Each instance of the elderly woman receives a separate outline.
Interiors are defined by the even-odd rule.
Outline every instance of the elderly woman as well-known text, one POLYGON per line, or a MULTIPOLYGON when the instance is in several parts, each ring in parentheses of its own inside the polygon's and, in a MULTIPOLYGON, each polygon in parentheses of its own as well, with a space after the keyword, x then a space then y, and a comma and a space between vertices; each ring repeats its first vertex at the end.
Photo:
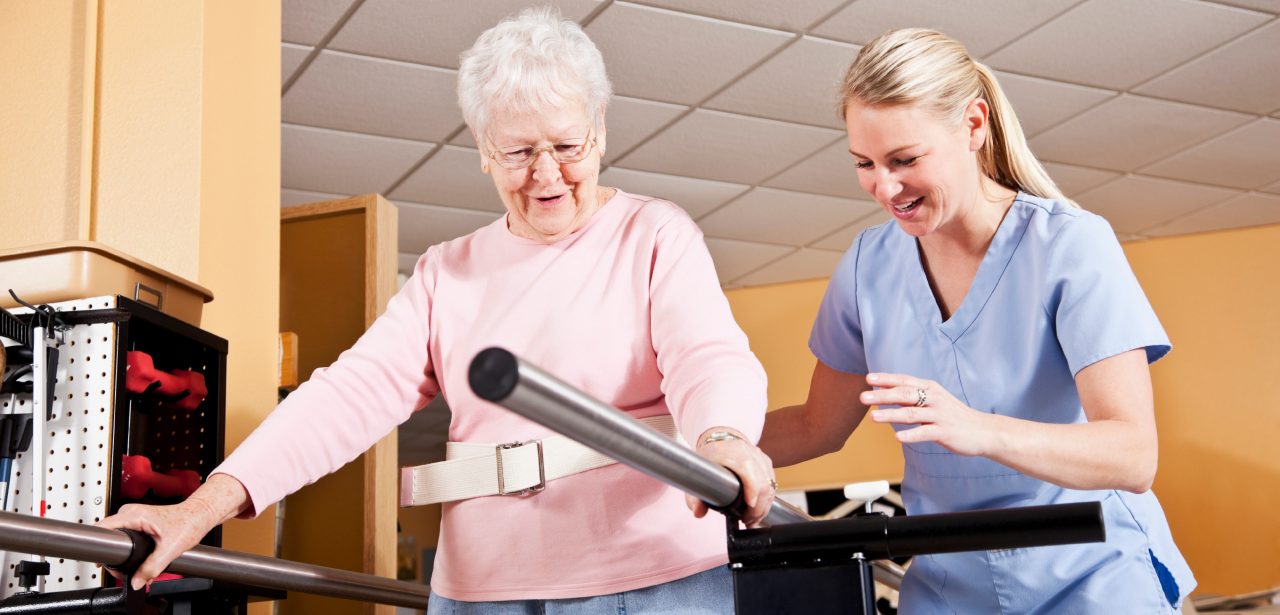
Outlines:
POLYGON ((782 466, 838 450, 873 405, 872 420, 893 425, 906 460, 902 494, 909 514, 1101 500, 1107 531, 1106 543, 926 556, 914 559, 900 593, 902 613, 1173 613, 1196 584, 1150 487, 1156 470, 1156 434, 1149 364, 1169 352, 1170 344, 1107 222, 1066 200, 1028 148, 1015 115, 990 70, 970 57, 962 44, 931 30, 909 29, 885 33, 862 48, 846 74, 840 107, 857 178, 895 221, 865 230, 854 242, 833 276, 809 342, 817 359, 807 403, 770 414, 761 445, 782 466))
MULTIPOLYGON (((772 464, 751 442, 759 437, 766 403, 764 372, 732 318, 699 229, 677 205, 597 184, 607 136, 604 119, 611 92, 600 53, 577 24, 536 8, 489 29, 462 58, 458 90, 464 117, 480 148, 480 168, 491 176, 508 214, 467 236, 432 247, 420 258, 412 277, 356 345, 288 397, 186 502, 170 507, 125 506, 102 526, 140 529, 157 538, 157 548, 133 579, 136 585, 149 580, 215 525, 234 517, 248 517, 353 459, 438 394, 445 395, 453 412, 450 439, 488 452, 490 466, 496 444, 554 437, 548 430, 477 398, 466 384, 469 361, 483 348, 499 344, 595 397, 656 424, 672 423, 689 446, 743 478, 747 523, 759 521, 773 500, 772 464)), ((733 609, 722 520, 690 512, 683 494, 626 466, 615 464, 549 479, 542 490, 518 495, 471 491, 427 497, 445 501, 430 612, 612 612, 625 603, 628 612, 727 612, 733 609)), ((438 466, 434 477, 451 481, 447 466, 438 466)))

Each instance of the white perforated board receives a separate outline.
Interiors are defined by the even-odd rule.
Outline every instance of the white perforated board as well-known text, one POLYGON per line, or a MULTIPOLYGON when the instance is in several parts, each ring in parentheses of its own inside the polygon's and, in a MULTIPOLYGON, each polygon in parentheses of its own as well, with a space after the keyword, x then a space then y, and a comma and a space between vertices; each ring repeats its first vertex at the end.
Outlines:
MULTIPOLYGON (((30 450, 16 456, 10 481, 7 511, 30 515, 33 509, 33 477, 30 470, 33 454, 44 453, 44 491, 48 518, 92 525, 106 515, 111 473, 115 470, 110 449, 115 400, 117 324, 106 324, 72 326, 58 334, 59 351, 52 419, 39 434, 34 434, 30 450)), ((96 564, 48 557, 51 570, 41 591, 55 591, 100 587, 102 573, 96 564)), ((13 571, 19 561, 36 558, 28 554, 1 552, 3 577, 0 594, 6 597, 23 590, 17 586, 13 571)), ((99 297, 51 304, 59 311, 116 308, 116 297, 99 297)), ((31 413, 33 406, 31 394, 0 398, 0 413, 31 413)), ((30 313, 25 309, 12 309, 15 314, 30 313)))

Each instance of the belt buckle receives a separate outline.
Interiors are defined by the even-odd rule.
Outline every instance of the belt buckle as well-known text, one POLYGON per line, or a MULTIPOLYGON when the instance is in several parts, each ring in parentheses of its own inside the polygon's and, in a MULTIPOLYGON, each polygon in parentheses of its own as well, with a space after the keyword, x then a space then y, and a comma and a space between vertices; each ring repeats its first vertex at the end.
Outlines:
POLYGON ((531 494, 543 491, 546 483, 543 444, 541 440, 533 440, 524 442, 516 441, 508 443, 499 444, 495 446, 495 452, 497 467, 498 495, 509 496, 518 496, 531 494), (539 481, 536 485, 523 489, 507 492, 505 487, 502 451, 517 448, 529 444, 536 444, 538 467, 539 481))

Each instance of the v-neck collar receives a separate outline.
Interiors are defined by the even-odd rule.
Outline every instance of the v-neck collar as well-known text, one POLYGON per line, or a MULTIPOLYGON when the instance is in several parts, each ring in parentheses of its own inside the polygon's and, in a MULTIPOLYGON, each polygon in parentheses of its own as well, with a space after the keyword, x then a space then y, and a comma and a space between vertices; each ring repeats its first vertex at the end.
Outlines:
POLYGON ((973 280, 960 305, 946 322, 942 320, 941 309, 930 287, 918 241, 894 225, 904 248, 914 260, 914 271, 908 282, 910 286, 909 297, 916 306, 913 310, 926 328, 936 328, 954 344, 978 317, 994 292, 1024 233, 1031 215, 1031 210, 1022 199, 1023 194, 1019 192, 1004 216, 981 262, 973 280))

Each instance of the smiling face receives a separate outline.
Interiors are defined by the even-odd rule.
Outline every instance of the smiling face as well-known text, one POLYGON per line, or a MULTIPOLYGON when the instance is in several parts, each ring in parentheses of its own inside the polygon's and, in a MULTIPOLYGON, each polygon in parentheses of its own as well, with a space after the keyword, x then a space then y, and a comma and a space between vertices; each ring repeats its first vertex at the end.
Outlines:
POLYGON ((566 237, 584 226, 601 204, 598 180, 605 139, 603 125, 593 129, 591 117, 581 105, 571 105, 531 115, 496 112, 485 135, 477 135, 477 141, 482 143, 482 168, 492 176, 496 188, 508 211, 508 227, 517 236, 550 243, 566 237), (489 154, 518 151, 529 147, 537 152, 531 164, 525 168, 511 169, 498 164, 489 154), (554 152, 580 144, 590 147, 584 158, 578 162, 560 163, 554 157, 554 152))
POLYGON ((981 199, 982 184, 977 155, 986 137, 986 103, 979 98, 969 105, 961 122, 945 122, 929 111, 916 105, 887 105, 871 106, 855 101, 848 105, 845 116, 849 147, 856 164, 859 183, 897 222, 904 231, 915 237, 922 237, 940 229, 945 229, 971 212, 981 199))

